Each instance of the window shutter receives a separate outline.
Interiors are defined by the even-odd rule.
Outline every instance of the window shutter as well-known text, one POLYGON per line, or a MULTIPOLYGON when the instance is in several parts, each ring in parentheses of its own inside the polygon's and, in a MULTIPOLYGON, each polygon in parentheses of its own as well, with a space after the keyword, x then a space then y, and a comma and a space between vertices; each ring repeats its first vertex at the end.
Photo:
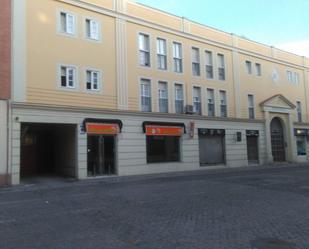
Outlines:
POLYGON ((69 14, 67 14, 66 24, 68 25, 66 25, 67 29, 66 32, 70 34, 74 34, 75 32, 75 17, 73 15, 69 14))

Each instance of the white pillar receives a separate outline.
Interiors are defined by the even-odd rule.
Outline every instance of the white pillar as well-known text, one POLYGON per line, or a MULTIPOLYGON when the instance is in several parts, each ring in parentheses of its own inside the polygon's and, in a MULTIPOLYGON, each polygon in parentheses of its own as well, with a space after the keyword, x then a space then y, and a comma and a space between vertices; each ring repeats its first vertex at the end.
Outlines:
POLYGON ((265 117, 265 134, 266 148, 267 158, 266 156, 267 163, 273 163, 273 159, 271 143, 271 134, 270 123, 271 125, 270 115, 268 111, 265 111, 264 115, 265 117))
POLYGON ((294 162, 296 162, 297 161, 296 156, 296 145, 294 133, 293 116, 291 113, 289 113, 288 118, 288 126, 286 130, 287 130, 288 148, 289 161, 294 162))
POLYGON ((7 163, 8 158, 7 157, 7 145, 8 147, 7 140, 8 136, 7 107, 7 102, 5 101, 1 101, 0 99, 0 186, 7 183, 7 174, 8 176, 7 168, 8 164, 7 163))
POLYGON ((87 177, 87 134, 85 133, 81 130, 81 126, 79 125, 77 128, 77 137, 76 135, 77 141, 77 165, 74 167, 78 168, 76 170, 76 178, 80 180, 88 178, 87 177))

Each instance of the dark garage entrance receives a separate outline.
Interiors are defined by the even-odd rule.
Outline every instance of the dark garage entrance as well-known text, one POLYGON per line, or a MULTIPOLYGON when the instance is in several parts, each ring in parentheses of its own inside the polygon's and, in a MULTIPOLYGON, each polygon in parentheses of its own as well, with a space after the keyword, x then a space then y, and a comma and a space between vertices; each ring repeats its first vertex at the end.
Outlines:
POLYGON ((257 130, 248 130, 246 131, 247 145, 247 151, 248 163, 251 164, 258 164, 259 162, 259 152, 258 145, 259 131, 257 130))
POLYGON ((31 177, 45 176, 50 177, 58 176, 65 177, 75 177, 76 147, 76 125, 57 124, 23 123, 21 126, 21 162, 20 169, 21 179, 31 177))
POLYGON ((271 122, 271 139, 272 153, 274 162, 282 162, 286 160, 285 152, 285 148, 284 133, 281 121, 279 118, 274 118, 271 122))
POLYGON ((198 130, 199 136, 199 143, 200 165, 202 166, 207 166, 212 165, 225 164, 225 130, 217 129, 200 129, 198 130))

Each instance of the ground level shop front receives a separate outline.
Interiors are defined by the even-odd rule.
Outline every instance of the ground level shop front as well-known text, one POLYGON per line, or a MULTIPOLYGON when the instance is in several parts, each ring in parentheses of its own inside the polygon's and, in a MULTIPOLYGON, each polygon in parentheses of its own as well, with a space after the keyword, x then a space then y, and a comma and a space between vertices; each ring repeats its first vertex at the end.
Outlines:
MULTIPOLYGON (((197 170, 209 167, 235 167, 248 165, 247 146, 247 131, 254 130, 259 133, 258 142, 258 153, 259 163, 266 163, 266 155, 264 125, 263 121, 230 120, 213 120, 191 115, 170 115, 150 113, 131 113, 84 109, 83 110, 71 108, 28 105, 21 105, 15 104, 12 111, 11 130, 12 139, 10 176, 12 184, 19 184, 26 175, 35 176, 45 174, 50 174, 62 177, 73 177, 79 179, 84 179, 95 176, 128 175, 169 172, 174 171, 197 170), (206 142, 219 132, 221 150, 216 151, 216 159, 213 153, 208 153, 209 148, 203 146, 201 142, 204 138, 201 131, 207 131, 206 142), (221 157, 223 161, 216 161, 221 157)), ((213 142, 216 144, 216 137, 213 142)))
MULTIPOLYGON (((169 115, 152 113, 118 112, 98 110, 40 106, 15 104, 12 111, 11 126, 11 158, 10 175, 12 184, 19 184, 28 172, 34 176, 48 173, 63 177, 73 177, 79 179, 83 179, 100 176, 144 174, 203 169, 210 167, 236 167, 262 164, 269 162, 267 149, 266 122, 230 119, 213 119, 192 115, 169 115)), ((303 153, 308 152, 307 133, 302 133, 302 138, 297 138, 293 132, 295 162, 300 156, 303 161, 308 159, 303 153)), ((284 141, 285 145, 291 143, 284 141)), ((302 127, 302 131, 308 128, 302 127)))

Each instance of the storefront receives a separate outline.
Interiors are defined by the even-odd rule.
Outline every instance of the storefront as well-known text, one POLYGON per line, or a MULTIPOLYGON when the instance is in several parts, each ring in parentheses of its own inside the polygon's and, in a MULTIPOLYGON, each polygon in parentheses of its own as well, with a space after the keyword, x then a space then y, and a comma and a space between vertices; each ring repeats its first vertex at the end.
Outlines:
POLYGON ((143 130, 146 135, 146 143, 147 163, 157 163, 180 162, 181 160, 181 137, 186 131, 184 123, 177 123, 155 122, 143 122, 143 130))
POLYGON ((85 131, 87 134, 87 168, 88 176, 96 176, 113 175, 117 174, 116 158, 117 146, 117 135, 121 132, 122 128, 122 120, 100 119, 85 119, 83 123, 85 131))
POLYGON ((226 163, 225 150, 225 130, 221 129, 198 129, 199 148, 200 160, 200 166, 204 166, 217 165, 224 164, 226 163))
POLYGON ((299 162, 303 162, 307 161, 308 149, 307 150, 308 145, 309 129, 294 129, 294 134, 296 138, 296 149, 297 161, 299 162))

